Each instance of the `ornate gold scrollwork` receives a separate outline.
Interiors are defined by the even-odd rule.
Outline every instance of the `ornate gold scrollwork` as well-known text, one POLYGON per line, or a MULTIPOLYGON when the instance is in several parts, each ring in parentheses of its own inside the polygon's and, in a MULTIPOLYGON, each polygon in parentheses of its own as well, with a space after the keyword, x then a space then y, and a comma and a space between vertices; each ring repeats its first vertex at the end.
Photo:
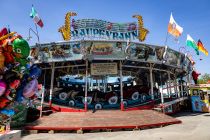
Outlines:
POLYGON ((62 35, 64 40, 67 41, 71 39, 71 17, 73 16, 77 16, 77 14, 73 12, 68 12, 65 17, 65 24, 57 30, 59 31, 57 32, 61 32, 62 35))
POLYGON ((138 38, 141 42, 145 40, 146 37, 149 32, 145 27, 144 29, 144 25, 143 21, 142 16, 138 15, 134 15, 133 18, 137 18, 138 22, 138 38))

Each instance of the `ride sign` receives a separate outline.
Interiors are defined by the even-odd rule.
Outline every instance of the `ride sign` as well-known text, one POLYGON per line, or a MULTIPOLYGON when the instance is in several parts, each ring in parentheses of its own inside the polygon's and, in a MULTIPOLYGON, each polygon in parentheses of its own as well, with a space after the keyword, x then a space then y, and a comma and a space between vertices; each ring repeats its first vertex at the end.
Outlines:
POLYGON ((109 39, 116 40, 133 40, 137 39, 138 34, 137 31, 137 26, 135 22, 119 24, 120 23, 112 23, 107 21, 95 19, 85 19, 75 20, 73 19, 71 24, 74 30, 71 31, 71 35, 73 39, 82 39, 80 38, 89 39, 100 39, 111 40, 109 39))
POLYGON ((91 63, 91 75, 116 75, 118 73, 117 68, 117 63, 91 63))

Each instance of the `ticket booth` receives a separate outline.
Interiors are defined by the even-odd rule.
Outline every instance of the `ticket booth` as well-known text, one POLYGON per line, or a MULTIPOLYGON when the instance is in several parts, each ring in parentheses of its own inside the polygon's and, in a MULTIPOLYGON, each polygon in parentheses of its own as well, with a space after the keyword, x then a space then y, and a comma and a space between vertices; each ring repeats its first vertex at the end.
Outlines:
POLYGON ((210 112, 210 84, 200 84, 198 85, 194 85, 190 86, 190 92, 192 107, 192 111, 197 112, 210 112))

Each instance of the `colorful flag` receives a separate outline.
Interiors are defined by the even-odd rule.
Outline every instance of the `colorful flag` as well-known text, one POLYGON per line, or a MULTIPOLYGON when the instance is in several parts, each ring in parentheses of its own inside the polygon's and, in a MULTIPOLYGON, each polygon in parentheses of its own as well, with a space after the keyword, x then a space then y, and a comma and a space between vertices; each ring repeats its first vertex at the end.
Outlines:
POLYGON ((207 56, 208 56, 208 52, 201 41, 200 42, 200 38, 197 43, 198 49, 198 50, 202 52, 207 56))
POLYGON ((187 35, 186 46, 191 47, 195 50, 197 55, 199 55, 198 47, 196 43, 188 33, 187 35))
POLYGON ((30 12, 30 17, 33 18, 34 22, 40 26, 42 28, 44 26, 42 21, 38 14, 32 5, 31 14, 30 12))
POLYGON ((170 20, 168 26, 168 33, 169 33, 174 36, 177 37, 181 36, 182 32, 183 32, 183 28, 177 24, 172 15, 172 14, 171 12, 170 20))

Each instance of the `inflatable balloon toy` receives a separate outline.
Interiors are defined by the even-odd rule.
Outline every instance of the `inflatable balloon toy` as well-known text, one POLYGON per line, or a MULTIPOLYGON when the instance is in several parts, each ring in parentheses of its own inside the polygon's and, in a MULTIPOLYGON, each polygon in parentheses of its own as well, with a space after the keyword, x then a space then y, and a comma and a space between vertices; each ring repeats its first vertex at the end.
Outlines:
POLYGON ((0 41, 4 40, 16 34, 16 32, 10 32, 12 33, 8 33, 7 35, 4 35, 0 37, 0 41))
POLYGON ((0 81, 0 96, 1 96, 5 93, 6 89, 6 83, 4 81, 0 81))
POLYGON ((4 109, 0 111, 0 113, 4 114, 8 116, 13 116, 15 113, 16 112, 12 109, 4 109))
POLYGON ((29 80, 34 79, 38 79, 39 76, 41 76, 41 69, 36 65, 32 65, 29 71, 29 80))
POLYGON ((11 101, 14 101, 16 96, 16 90, 20 85, 20 80, 17 79, 15 80, 9 84, 9 88, 7 90, 5 94, 6 98, 11 101))
POLYGON ((2 48, 3 46, 3 51, 5 58, 5 64, 12 64, 16 61, 14 59, 13 48, 12 44, 14 40, 18 38, 23 38, 19 35, 15 36, 11 37, 13 38, 9 38, 4 40, 3 43, 2 48))
POLYGON ((2 45, 2 41, 15 34, 15 32, 9 33, 7 29, 7 28, 4 27, 0 32, 0 47, 2 45))
POLYGON ((6 98, 2 97, 0 99, 0 109, 2 109, 9 105, 11 101, 6 98))
POLYGON ((15 80, 18 79, 18 76, 16 72, 12 71, 6 71, 6 73, 5 73, 3 78, 4 80, 4 82, 5 80, 7 84, 9 84, 15 80))
MULTIPOLYGON (((20 84, 20 80, 17 79, 17 73, 16 73, 12 71, 7 71, 4 75, 3 79, 5 80, 8 85, 8 87, 6 91, 2 97, 0 97, 0 109, 2 109, 9 105, 11 102, 12 101, 15 99, 16 94, 16 90, 20 84)), ((4 86, 3 87, 4 89, 4 86)))
POLYGON ((3 68, 4 67, 5 57, 3 51, 2 47, 1 49, 0 47, 0 68, 3 68))
POLYGON ((38 93, 38 81, 35 79, 31 81, 24 87, 23 91, 23 95, 25 98, 29 98, 33 96, 33 94, 34 96, 37 91, 38 93))
POLYGON ((2 48, 0 48, 0 69, 3 73, 4 69, 3 71, 4 68, 5 56, 3 55, 2 48))
POLYGON ((17 101, 19 103, 23 101, 23 90, 25 86, 21 83, 20 87, 18 87, 18 89, 16 91, 16 96, 15 101, 17 101))
POLYGON ((26 67, 26 65, 28 62, 27 57, 28 57, 30 52, 30 48, 28 42, 25 40, 21 38, 18 38, 14 40, 13 43, 13 50, 15 58, 16 61, 20 63, 20 67, 26 67))
POLYGON ((8 31, 6 27, 4 27, 0 32, 0 37, 4 36, 4 35, 8 34, 8 31))
POLYGON ((29 61, 29 65, 32 66, 35 62, 35 58, 32 56, 28 56, 27 60, 29 61))

